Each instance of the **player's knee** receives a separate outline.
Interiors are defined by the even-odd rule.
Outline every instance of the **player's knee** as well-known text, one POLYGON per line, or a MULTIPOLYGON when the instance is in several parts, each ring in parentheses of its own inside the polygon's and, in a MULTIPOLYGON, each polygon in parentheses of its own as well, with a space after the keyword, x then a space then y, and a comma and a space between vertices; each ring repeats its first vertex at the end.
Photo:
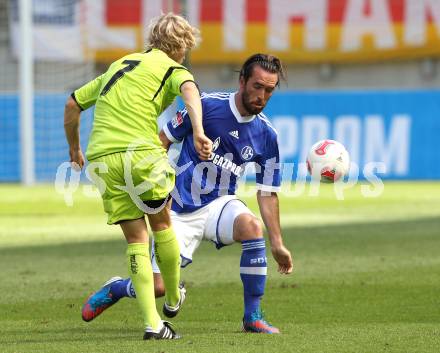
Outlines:
POLYGON ((262 224, 260 220, 254 216, 249 214, 243 214, 239 216, 234 224, 234 240, 239 241, 258 239, 263 237, 263 228, 262 224))
POLYGON ((263 229, 262 222, 257 218, 253 216, 251 216, 251 218, 248 223, 247 230, 248 233, 251 234, 252 238, 259 238, 263 237, 263 229))
POLYGON ((165 217, 161 215, 148 215, 149 222, 152 229, 152 230, 156 232, 165 230, 171 227, 171 221, 169 217, 165 217))
POLYGON ((155 296, 156 298, 163 297, 165 294, 165 289, 162 285, 162 287, 155 287, 155 296))
POLYGON ((165 294, 165 286, 163 283, 162 275, 159 273, 153 273, 154 285, 154 296, 157 298, 163 297, 165 294))
POLYGON ((165 289, 163 281, 161 276, 159 275, 161 274, 154 274, 154 284, 155 296, 156 298, 161 297, 163 297, 165 294, 165 289))

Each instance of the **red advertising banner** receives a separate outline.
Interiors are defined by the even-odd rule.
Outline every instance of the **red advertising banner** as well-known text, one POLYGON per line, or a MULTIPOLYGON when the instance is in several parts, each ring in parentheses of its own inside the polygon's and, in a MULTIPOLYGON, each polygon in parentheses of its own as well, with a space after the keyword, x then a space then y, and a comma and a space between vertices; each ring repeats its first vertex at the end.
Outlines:
MULTIPOLYGON (((111 61, 129 52, 142 50, 145 44, 146 28, 152 18, 164 12, 172 11, 185 14, 190 21, 202 30, 202 44, 193 52, 191 58, 194 63, 237 63, 255 52, 268 52, 278 55, 287 63, 350 62, 379 61, 393 59, 405 59, 430 56, 440 56, 440 0, 171 0, 46 0, 45 3, 53 1, 55 6, 40 8, 34 5, 34 36, 37 59, 56 60, 78 60, 93 59, 111 61), (72 42, 79 49, 72 52, 72 42), (60 40, 68 34, 69 40, 60 40)), ((17 18, 11 14, 11 35, 15 49, 19 46, 17 18)))
POLYGON ((279 55, 286 62, 301 63, 324 62, 352 62, 375 61, 390 59, 403 59, 427 56, 438 56, 440 52, 440 0, 272 0, 214 0, 200 2, 200 26, 204 39, 199 49, 192 56, 193 62, 233 62, 240 61, 255 51, 269 52, 279 55))

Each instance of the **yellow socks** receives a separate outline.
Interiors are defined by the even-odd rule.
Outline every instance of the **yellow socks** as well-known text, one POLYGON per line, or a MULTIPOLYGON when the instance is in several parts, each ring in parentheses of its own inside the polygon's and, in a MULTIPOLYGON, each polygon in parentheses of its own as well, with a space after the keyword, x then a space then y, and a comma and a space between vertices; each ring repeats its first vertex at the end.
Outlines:
POLYGON ((178 304, 180 297, 179 285, 180 277, 180 252, 179 245, 172 227, 165 230, 154 232, 154 252, 158 266, 162 276, 165 288, 165 299, 167 304, 171 306, 175 306, 178 304))
POLYGON ((140 307, 145 327, 149 327, 156 329, 160 327, 161 323, 161 318, 157 312, 155 299, 153 274, 149 254, 149 247, 148 243, 132 243, 128 245, 126 255, 127 255, 129 275, 136 293, 136 297, 140 307))

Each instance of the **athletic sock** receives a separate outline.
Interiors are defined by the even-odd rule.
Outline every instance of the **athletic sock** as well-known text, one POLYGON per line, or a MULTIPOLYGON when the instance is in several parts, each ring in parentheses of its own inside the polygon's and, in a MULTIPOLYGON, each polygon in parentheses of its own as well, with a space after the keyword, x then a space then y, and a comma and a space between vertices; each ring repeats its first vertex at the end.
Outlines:
POLYGON ((151 262, 149 256, 149 247, 148 243, 133 243, 128 245, 126 254, 127 256, 129 274, 137 295, 137 300, 139 304, 144 322, 144 326, 156 329, 160 328, 162 323, 159 314, 157 313, 154 290, 154 283, 151 262))
POLYGON ((263 238, 258 239, 242 241, 242 252, 240 264, 240 276, 243 284, 244 294, 244 321, 250 321, 251 319, 252 313, 259 309, 261 299, 264 294, 267 271, 267 260, 265 250, 265 242, 263 238))
POLYGON ((132 294, 131 290, 132 290, 134 294, 134 289, 132 289, 132 283, 130 278, 127 278, 122 280, 114 282, 111 286, 110 289, 110 293, 112 294, 112 298, 117 300, 122 298, 125 297, 134 297, 136 296, 132 294))
POLYGON ((163 279, 165 290, 165 299, 167 304, 171 306, 175 306, 178 304, 180 297, 179 285, 180 277, 180 251, 178 242, 172 227, 161 231, 154 232, 154 254, 163 279))

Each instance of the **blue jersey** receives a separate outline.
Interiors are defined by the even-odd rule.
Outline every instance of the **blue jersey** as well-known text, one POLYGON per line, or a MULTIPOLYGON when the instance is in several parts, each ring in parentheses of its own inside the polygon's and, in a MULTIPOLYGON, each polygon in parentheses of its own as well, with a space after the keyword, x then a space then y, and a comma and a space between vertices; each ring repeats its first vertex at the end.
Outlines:
POLYGON ((281 181, 279 163, 279 154, 277 138, 277 133, 265 116, 261 113, 253 116, 243 117, 239 114, 235 102, 235 93, 213 93, 202 94, 203 124, 205 134, 213 141, 213 152, 208 161, 200 161, 194 146, 190 118, 186 110, 179 111, 174 118, 163 127, 164 132, 171 142, 183 142, 176 168, 176 185, 173 195, 172 209, 179 213, 192 212, 206 205, 220 196, 235 194, 238 178, 243 175, 247 163, 255 164, 257 188, 266 191, 278 191, 281 181))

